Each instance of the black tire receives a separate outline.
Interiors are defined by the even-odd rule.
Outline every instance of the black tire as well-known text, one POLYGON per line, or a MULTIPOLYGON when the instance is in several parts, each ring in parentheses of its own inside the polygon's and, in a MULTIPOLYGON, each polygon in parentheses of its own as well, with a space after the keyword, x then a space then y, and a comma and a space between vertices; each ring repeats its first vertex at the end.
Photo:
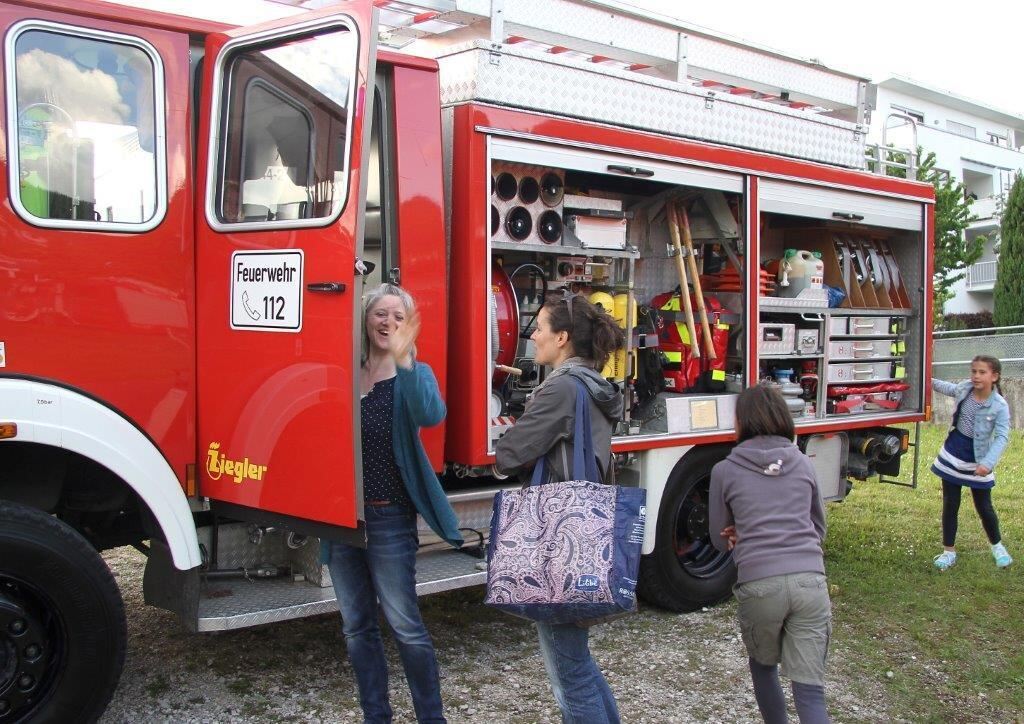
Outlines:
POLYGON ((96 721, 105 709, 117 685, 123 667, 127 637, 124 607, 117 584, 102 558, 82 536, 59 519, 33 508, 0 500, 0 724, 16 722, 56 723, 96 721))
POLYGON ((691 451, 675 467, 670 475, 660 505, 654 552, 641 558, 639 592, 644 601, 675 612, 688 612, 728 599, 737 574, 730 554, 723 554, 712 546, 708 526, 708 496, 711 468, 728 455, 729 447, 715 446, 691 451))

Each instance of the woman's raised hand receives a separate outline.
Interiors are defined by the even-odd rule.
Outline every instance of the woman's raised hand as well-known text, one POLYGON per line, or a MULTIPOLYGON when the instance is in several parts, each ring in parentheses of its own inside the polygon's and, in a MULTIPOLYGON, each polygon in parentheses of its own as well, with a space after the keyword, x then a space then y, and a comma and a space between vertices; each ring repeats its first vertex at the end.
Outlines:
POLYGON ((412 367, 413 362, 412 353, 414 345, 420 331, 420 317, 418 311, 412 311, 396 328, 391 334, 389 349, 397 365, 407 369, 412 367))

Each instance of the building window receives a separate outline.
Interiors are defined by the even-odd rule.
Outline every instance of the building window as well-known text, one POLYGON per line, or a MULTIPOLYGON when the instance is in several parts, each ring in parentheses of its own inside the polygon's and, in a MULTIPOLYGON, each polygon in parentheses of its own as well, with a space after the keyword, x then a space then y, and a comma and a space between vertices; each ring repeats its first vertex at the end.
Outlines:
POLYGON ((1007 146, 1007 137, 996 133, 988 132, 987 137, 988 142, 994 145, 1005 147, 1007 146))
POLYGON ((141 39, 30 20, 14 28, 8 39, 8 98, 15 99, 8 107, 8 132, 11 136, 10 190, 15 208, 26 221, 43 226, 132 231, 144 231, 157 225, 163 216, 166 200, 162 70, 155 50, 141 39))
POLYGON ((977 137, 977 132, 975 127, 960 123, 950 120, 946 120, 947 130, 953 133, 967 138, 976 139, 977 137))
POLYGON ((893 104, 890 105, 892 110, 910 117, 918 124, 924 124, 925 120, 924 112, 914 110, 893 104))
POLYGON ((226 54, 221 73, 221 139, 217 152, 218 178, 211 221, 215 225, 252 225, 321 226, 338 216, 346 200, 353 85, 357 35, 342 25, 318 35, 296 38, 290 36, 255 46, 247 45, 226 54))

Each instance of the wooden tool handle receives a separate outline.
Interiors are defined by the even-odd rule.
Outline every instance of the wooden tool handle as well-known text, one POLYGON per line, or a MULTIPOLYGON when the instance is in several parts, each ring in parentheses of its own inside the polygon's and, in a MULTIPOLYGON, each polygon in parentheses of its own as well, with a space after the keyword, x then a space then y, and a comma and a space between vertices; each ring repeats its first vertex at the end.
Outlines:
POLYGON ((685 268, 682 256, 683 255, 678 220, 672 202, 666 202, 666 213, 669 223, 670 234, 674 248, 677 271, 680 282, 680 295, 682 299, 685 316, 690 338, 691 354, 695 357, 700 357, 700 347, 696 332, 696 327, 693 316, 685 268))
POLYGON ((688 253, 688 260, 691 275, 693 278, 694 290, 704 338, 707 357, 713 360, 718 358, 713 344, 713 340, 697 268, 688 216, 684 206, 680 204, 677 213, 677 218, 681 221, 682 239, 688 253))
POLYGON ((512 375, 516 377, 521 377, 523 373, 521 369, 518 368, 500 364, 495 364, 495 370, 506 373, 512 375))

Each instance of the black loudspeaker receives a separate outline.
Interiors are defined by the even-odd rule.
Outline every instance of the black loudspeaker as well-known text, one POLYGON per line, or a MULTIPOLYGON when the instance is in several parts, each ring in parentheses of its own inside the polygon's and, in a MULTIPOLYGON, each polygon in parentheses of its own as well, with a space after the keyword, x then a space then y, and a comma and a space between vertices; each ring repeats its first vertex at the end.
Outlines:
POLYGON ((525 176, 520 179, 519 188, 519 198, 521 202, 527 205, 533 204, 540 198, 540 184, 538 180, 532 176, 525 176))
POLYGON ((540 196, 543 203, 548 207, 555 207, 562 204, 564 196, 564 184, 561 176, 556 173, 548 172, 542 176, 540 183, 540 196))
POLYGON ((557 243, 561 240, 563 227, 561 216, 555 211, 548 209, 542 213, 537 223, 537 233, 539 237, 544 243, 551 244, 557 243))
POLYGON ((519 183, 517 179, 512 173, 505 172, 498 175, 495 182, 494 193, 500 201, 509 202, 516 198, 518 193, 519 183))
POLYGON ((533 230, 533 218, 527 209, 522 206, 516 206, 509 210, 506 215, 504 227, 505 231, 512 240, 521 242, 526 240, 530 237, 533 230))
POLYGON ((491 239, 498 242, 558 244, 561 240, 563 230, 562 217, 562 205, 564 194, 564 171, 531 165, 497 161, 492 164, 491 182, 491 239))

